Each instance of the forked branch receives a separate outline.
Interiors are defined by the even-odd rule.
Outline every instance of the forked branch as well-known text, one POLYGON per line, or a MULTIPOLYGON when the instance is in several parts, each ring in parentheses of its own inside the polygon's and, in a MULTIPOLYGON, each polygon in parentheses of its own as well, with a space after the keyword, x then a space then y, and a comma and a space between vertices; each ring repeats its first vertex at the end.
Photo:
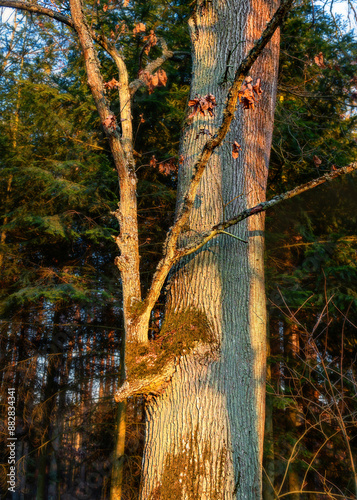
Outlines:
POLYGON ((215 149, 221 145, 228 132, 237 107, 239 93, 243 82, 254 63, 274 34, 277 28, 281 25, 292 6, 294 0, 283 0, 280 6, 266 27, 260 38, 239 66, 236 72, 234 82, 229 92, 224 110, 222 123, 216 135, 205 144, 199 157, 193 168, 193 175, 186 195, 175 223, 169 232, 166 241, 164 251, 164 255, 158 266, 153 278, 152 284, 145 301, 147 308, 152 308, 158 298, 166 278, 171 268, 178 259, 181 258, 177 250, 177 246, 178 240, 189 217, 192 209, 200 181, 207 165, 215 149))

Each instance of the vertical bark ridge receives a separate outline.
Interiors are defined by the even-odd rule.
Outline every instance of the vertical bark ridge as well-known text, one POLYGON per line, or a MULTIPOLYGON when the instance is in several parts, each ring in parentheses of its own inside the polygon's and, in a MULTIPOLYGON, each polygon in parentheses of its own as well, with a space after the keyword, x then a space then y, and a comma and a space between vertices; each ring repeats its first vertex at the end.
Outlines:
MULTIPOLYGON (((263 265, 264 237, 264 216, 259 215, 229 229, 231 233, 248 241, 247 245, 223 234, 211 240, 197 252, 183 259, 172 274, 168 312, 196 308, 205 313, 220 346, 216 355, 203 357, 198 350, 182 358, 167 391, 148 407, 148 422, 141 499, 223 500, 236 498, 257 500, 261 498, 261 467, 265 388, 265 299, 263 265)), ((190 222, 190 230, 180 242, 184 245, 200 232, 244 209, 264 200, 271 140, 277 74, 278 34, 264 50, 250 75, 262 78, 264 93, 255 110, 239 110, 224 143, 213 155, 201 180, 190 222), (231 159, 231 144, 236 139, 244 148, 238 160, 231 159)), ((214 134, 218 126, 229 87, 223 80, 224 75, 232 78, 238 65, 261 33, 276 8, 275 2, 255 2, 224 1, 203 2, 190 21, 193 50, 193 78, 191 86, 191 97, 213 93, 218 104, 215 118, 196 116, 183 133, 181 150, 184 160, 179 176, 178 211, 192 175, 192 168, 207 137, 197 134, 202 127, 214 134)))

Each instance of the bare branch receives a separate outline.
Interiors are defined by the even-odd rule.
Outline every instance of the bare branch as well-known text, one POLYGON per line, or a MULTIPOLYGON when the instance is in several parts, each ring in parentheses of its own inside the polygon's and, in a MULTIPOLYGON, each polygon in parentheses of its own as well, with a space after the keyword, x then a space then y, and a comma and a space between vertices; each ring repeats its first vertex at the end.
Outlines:
POLYGON ((224 233, 226 229, 255 214, 263 212, 283 201, 287 199, 292 198, 304 192, 314 188, 326 182, 331 181, 339 176, 351 173, 357 170, 357 161, 347 166, 331 172, 297 187, 289 191, 276 196, 270 200, 261 203, 251 208, 245 210, 236 216, 224 222, 218 224, 211 229, 200 236, 201 240, 197 244, 197 240, 190 246, 180 249, 177 253, 179 259, 196 251, 199 249, 215 236, 221 233, 224 233))
POLYGON ((73 22, 71 18, 61 13, 46 7, 44 7, 36 3, 31 3, 20 0, 0 0, 0 6, 18 9, 39 14, 45 15, 66 25, 72 28, 74 28, 73 22))
MULTIPOLYGON (((158 37, 158 42, 162 49, 162 55, 158 58, 151 62, 146 65, 144 72, 147 72, 151 74, 157 69, 165 62, 174 55, 174 52, 170 51, 165 41, 162 37, 158 37)), ((133 96, 140 87, 146 85, 143 79, 138 78, 129 84, 130 90, 130 95, 133 96)))
POLYGON ((221 145, 228 132, 235 113, 238 101, 238 97, 242 84, 250 69, 272 37, 276 30, 282 23, 290 10, 294 0, 283 0, 280 6, 266 27, 262 35, 239 66, 236 72, 234 82, 229 92, 224 110, 222 123, 216 135, 205 144, 199 158, 194 166, 192 179, 177 219, 175 223, 169 232, 166 241, 164 251, 164 256, 160 262, 154 275, 151 287, 145 300, 147 309, 152 308, 159 295, 165 280, 173 264, 181 257, 177 249, 177 243, 191 212, 198 187, 200 181, 207 165, 215 149, 221 145))

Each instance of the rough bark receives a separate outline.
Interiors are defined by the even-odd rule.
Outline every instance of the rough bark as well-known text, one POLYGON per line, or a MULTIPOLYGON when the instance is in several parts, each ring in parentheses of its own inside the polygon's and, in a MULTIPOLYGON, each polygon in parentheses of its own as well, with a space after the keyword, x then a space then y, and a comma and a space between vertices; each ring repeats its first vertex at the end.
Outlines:
POLYGON ((148 317, 141 317, 138 321, 131 312, 131 308, 141 301, 139 266, 139 252, 136 189, 137 181, 133 156, 132 145, 131 105, 126 67, 116 50, 112 46, 111 54, 115 59, 119 69, 120 93, 119 91, 122 125, 122 138, 119 134, 119 126, 107 100, 102 76, 96 50, 93 41, 93 35, 87 23, 82 10, 82 4, 80 0, 70 0, 71 15, 74 28, 78 36, 84 57, 89 86, 105 131, 107 135, 112 155, 118 174, 120 190, 120 202, 119 207, 115 214, 120 226, 120 233, 115 240, 122 254, 114 260, 121 273, 123 294, 123 306, 126 338, 131 341, 147 342, 147 329, 148 317), (108 125, 112 119, 112 124, 108 125))
MULTIPOLYGON (((123 479, 125 455, 126 420, 126 415, 127 405, 126 401, 118 402, 117 410, 115 432, 115 447, 113 452, 111 473, 110 496, 110 500, 121 500, 122 494, 123 479)), ((125 378, 125 371, 123 351, 124 351, 124 345, 122 345, 120 352, 121 357, 120 372, 120 378, 119 383, 121 384, 125 378)))
MULTIPOLYGON (((175 270, 171 280, 170 299, 167 313, 192 308, 206 315, 219 348, 209 354, 200 354, 200 349, 183 357, 166 392, 148 407, 148 423, 143 468, 142 499, 229 499, 234 498, 261 499, 261 465, 264 416, 265 380, 265 306, 263 264, 263 239, 264 217, 261 213, 231 230, 234 235, 248 241, 247 245, 227 235, 220 235, 208 242, 199 252, 184 259, 175 270)), ((239 110, 223 145, 211 158, 200 183, 189 222, 190 230, 180 242, 185 247, 195 236, 237 213, 264 200, 273 121, 276 84, 279 37, 278 33, 264 50, 251 74, 253 78, 261 77, 265 94, 255 110, 239 110), (235 139, 243 146, 243 152, 238 160, 232 160, 231 144, 235 139)), ((180 214, 200 149, 206 139, 201 135, 196 139, 199 129, 204 128, 215 134, 220 122, 229 86, 223 81, 228 63, 233 65, 228 76, 232 77, 240 62, 259 37, 276 8, 274 3, 246 3, 213 1, 201 4, 191 19, 190 26, 193 48, 193 80, 191 86, 191 96, 213 94, 218 102, 216 117, 212 118, 198 116, 187 126, 182 141, 181 152, 185 160, 179 176, 178 210, 180 214)))
POLYGON ((125 450, 126 421, 126 401, 122 401, 124 402, 118 403, 117 412, 116 429, 115 427, 116 441, 112 459, 112 466, 110 490, 110 500, 121 500, 122 495, 123 475, 124 470, 125 450))

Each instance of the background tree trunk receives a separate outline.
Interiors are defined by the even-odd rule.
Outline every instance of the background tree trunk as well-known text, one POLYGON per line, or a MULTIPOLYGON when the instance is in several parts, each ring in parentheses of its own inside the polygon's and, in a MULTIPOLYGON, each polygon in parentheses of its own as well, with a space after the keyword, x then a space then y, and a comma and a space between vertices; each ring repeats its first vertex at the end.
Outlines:
MULTIPOLYGON (((275 478, 274 444, 274 433, 273 410, 273 403, 274 399, 272 381, 273 383, 272 375, 271 362, 269 361, 267 365, 266 374, 267 385, 265 425, 265 437, 264 444, 265 448, 264 461, 264 467, 265 471, 263 475, 263 500, 274 500, 275 498, 274 486, 275 478)), ((271 357, 271 351, 270 344, 271 340, 269 335, 267 339, 267 358, 271 357)))
MULTIPOLYGON (((149 405, 147 411, 147 432, 143 466, 141 499, 261 499, 261 469, 264 420, 266 341, 266 321, 264 279, 264 215, 257 215, 230 231, 249 242, 244 244, 226 234, 212 240, 197 253, 185 259, 172 273, 167 314, 187 310, 198 311, 205 316, 211 325, 218 348, 210 355, 201 345, 195 352, 183 357, 166 392, 149 405)), ((279 36, 277 32, 251 71, 252 78, 262 78, 264 93, 255 110, 239 110, 223 145, 213 156, 203 177, 196 199, 187 239, 247 207, 264 201, 273 123, 277 73, 279 36), (235 139, 244 148, 238 160, 231 159, 232 143, 235 139)), ((276 3, 246 2, 202 2, 189 21, 193 48, 193 77, 190 96, 213 94, 218 104, 215 118, 196 116, 187 126, 182 137, 181 150, 184 159, 179 178, 178 207, 182 201, 192 174, 192 166, 208 135, 197 135, 202 127, 214 134, 220 122, 229 84, 222 80, 232 77, 239 63, 260 35, 276 8, 276 3)))
MULTIPOLYGON (((300 343, 299 333, 295 324, 291 323, 285 324, 284 339, 285 358, 287 359, 289 368, 286 371, 287 380, 286 384, 287 388, 289 384, 289 380, 292 376, 290 369, 294 370, 297 364, 299 363, 300 343)), ((286 414, 286 424, 287 434, 290 433, 290 438, 288 447, 290 456, 293 454, 293 445, 291 440, 297 440, 299 436, 299 423, 297 402, 296 401, 288 407, 286 414)), ((297 467, 296 460, 292 456, 292 461, 289 467, 288 474, 288 492, 298 492, 302 488, 297 467)), ((300 493, 291 493, 290 498, 293 500, 300 500, 300 493)))

